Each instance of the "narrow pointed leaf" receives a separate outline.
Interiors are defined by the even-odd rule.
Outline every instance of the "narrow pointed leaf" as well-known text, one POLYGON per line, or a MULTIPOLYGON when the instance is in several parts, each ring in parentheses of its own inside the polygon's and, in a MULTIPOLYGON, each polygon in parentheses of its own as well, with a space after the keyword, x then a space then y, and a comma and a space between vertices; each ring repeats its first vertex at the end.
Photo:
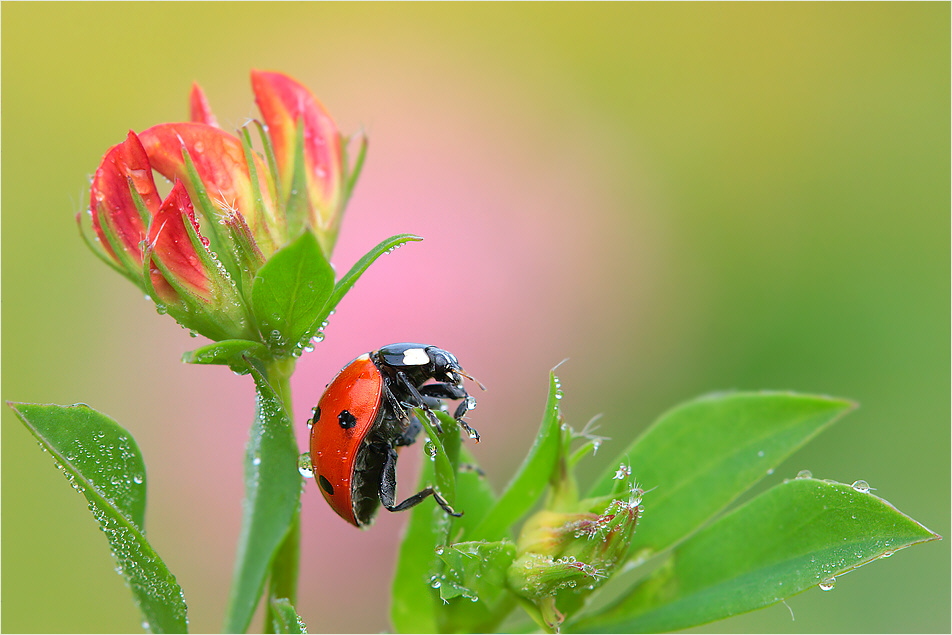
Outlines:
POLYGON ((258 272, 252 285, 252 303, 262 337, 276 356, 287 356, 303 348, 313 334, 312 329, 334 289, 334 273, 312 233, 304 232, 296 239, 273 255, 258 272))
POLYGON ((137 445, 131 435, 113 420, 84 404, 69 406, 45 405, 7 402, 66 476, 72 486, 86 497, 90 509, 106 536, 117 564, 117 570, 127 581, 148 631, 158 633, 187 632, 187 610, 180 586, 146 539, 143 532, 146 492, 145 465, 137 445))
POLYGON ((241 633, 247 629, 264 588, 265 580, 274 555, 284 541, 299 506, 302 478, 297 468, 298 451, 289 419, 278 396, 260 373, 254 367, 250 367, 257 387, 257 416, 252 427, 245 460, 245 502, 232 586, 226 611, 224 632, 241 633))
POLYGON ((302 635, 307 633, 306 626, 301 618, 296 612, 290 601, 284 597, 277 599, 272 599, 270 603, 273 617, 272 622, 273 632, 279 634, 285 634, 302 635))
POLYGON ((827 397, 781 392, 741 392, 702 397, 677 407, 665 414, 612 463, 588 495, 594 497, 611 492, 614 473, 622 463, 631 468, 633 475, 646 491, 656 488, 645 501, 651 514, 639 527, 632 541, 630 557, 645 549, 656 553, 680 541, 766 475, 790 455, 855 406, 851 401, 827 397))
POLYGON ((559 399, 561 395, 558 380, 554 372, 550 372, 548 397, 539 432, 526 458, 513 478, 483 519, 470 535, 470 539, 493 541, 507 537, 510 528, 517 520, 528 512, 547 486, 559 456, 560 440, 560 418, 559 399))
POLYGON ((378 257, 395 249, 409 242, 422 241, 421 237, 410 234, 399 234, 391 237, 383 241, 366 254, 337 282, 331 295, 322 309, 311 329, 312 332, 316 332, 322 324, 336 308, 338 304, 344 296, 354 285, 360 277, 378 257))
POLYGON ((847 485, 810 479, 795 479, 776 486, 695 534, 673 551, 667 564, 606 611, 570 626, 576 632, 653 632, 677 630, 765 607, 831 580, 862 565, 918 543, 939 539, 938 535, 902 513, 885 500, 847 485))

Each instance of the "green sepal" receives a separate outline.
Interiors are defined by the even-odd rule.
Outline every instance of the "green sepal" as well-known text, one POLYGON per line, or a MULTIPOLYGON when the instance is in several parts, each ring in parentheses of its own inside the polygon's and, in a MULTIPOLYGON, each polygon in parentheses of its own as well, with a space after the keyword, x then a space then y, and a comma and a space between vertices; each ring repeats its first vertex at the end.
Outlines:
MULTIPOLYGON (((119 260, 121 268, 127 271, 127 277, 131 279, 141 288, 143 288, 142 280, 135 279, 136 273, 140 270, 141 266, 115 234, 109 222, 109 214, 103 216, 103 235, 113 252, 119 260)), ((134 201, 138 201, 137 205, 140 215, 143 213, 140 207, 144 208, 141 198, 130 181, 129 187, 134 201)), ((137 256, 141 251, 141 246, 137 246, 137 256)), ((148 219, 144 222, 144 226, 148 226, 148 219)))
MULTIPOLYGON (((254 218, 259 220, 267 229, 266 234, 273 244, 263 245, 264 250, 270 253, 280 244, 282 237, 293 236, 293 232, 289 231, 284 218, 280 215, 267 214, 260 185, 258 171, 255 159, 255 154, 251 144, 250 134, 245 126, 241 130, 240 138, 251 185, 255 211, 254 218)), ((235 247, 236 257, 240 265, 244 259, 241 252, 248 247, 237 243, 235 247)), ((257 246, 257 241, 251 240, 259 254, 262 246, 257 246)), ((265 180, 268 181, 268 175, 265 175, 265 180)), ((236 238, 233 231, 232 239, 236 238)))
POLYGON ((346 170, 343 180, 343 189, 340 206, 341 211, 338 215, 336 222, 339 223, 345 209, 351 197, 357 181, 362 171, 366 156, 368 145, 368 140, 365 134, 359 133, 359 143, 357 155, 352 166, 350 166, 349 158, 347 149, 353 139, 348 138, 345 143, 341 143, 342 155, 342 165, 346 170))
POLYGON ((257 119, 252 119, 251 123, 257 128, 262 144, 269 171, 273 178, 267 179, 267 183, 271 200, 276 201, 280 201, 280 186, 273 180, 278 178, 278 170, 272 141, 266 130, 264 125, 257 119))
MULTIPOLYGON (((299 117, 296 124, 294 160, 289 194, 285 205, 288 231, 288 235, 294 236, 303 231, 305 227, 309 225, 310 203, 304 149, 304 127, 303 118, 299 117)), ((328 255, 331 251, 334 244, 324 245, 319 234, 323 232, 324 227, 311 227, 321 243, 322 252, 328 255)))
POLYGON ((155 258, 152 244, 147 247, 143 260, 143 277, 148 279, 151 290, 150 263, 156 267, 177 294, 178 303, 165 303, 161 306, 183 326, 217 341, 251 336, 250 321, 244 302, 233 281, 223 273, 219 264, 202 241, 190 219, 182 212, 183 224, 189 237, 192 248, 208 275, 210 286, 208 298, 197 295, 179 281, 176 275, 159 258, 155 258))
POLYGON ((185 167, 190 183, 194 189, 195 195, 192 200, 193 206, 197 207, 206 221, 205 228, 205 234, 210 242, 208 249, 218 254, 221 261, 225 268, 233 278, 239 276, 240 272, 230 243, 222 233, 224 231, 219 221, 222 217, 221 210, 212 202, 200 177, 188 150, 183 145, 182 154, 185 167))
POLYGON ((101 245, 101 242, 98 243, 90 238, 83 223, 82 218, 87 215, 83 212, 79 212, 76 216, 77 224, 80 235, 87 246, 95 256, 115 271, 123 276, 136 285, 142 288, 142 283, 140 278, 134 275, 121 266, 103 249, 96 244, 101 245))

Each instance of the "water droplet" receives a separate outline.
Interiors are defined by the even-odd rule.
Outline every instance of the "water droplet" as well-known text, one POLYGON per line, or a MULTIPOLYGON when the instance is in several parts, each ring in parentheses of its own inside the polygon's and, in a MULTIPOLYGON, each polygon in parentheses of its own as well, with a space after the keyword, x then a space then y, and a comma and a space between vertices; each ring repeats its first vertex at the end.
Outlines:
POLYGON ((894 551, 891 551, 887 550, 879 557, 882 558, 887 558, 891 557, 894 553, 894 551))
POLYGON ((314 477, 312 466, 311 456, 309 452, 305 452, 298 457, 298 469, 303 478, 309 479, 314 477))
POLYGON ((137 484, 141 484, 144 480, 144 476, 141 474, 137 473, 133 475, 133 482, 137 484))
POLYGON ((438 453, 438 450, 435 444, 431 441, 427 441, 424 446, 424 449, 431 459, 435 459, 438 453))
POLYGON ((821 590, 825 591, 829 591, 835 588, 835 577, 830 577, 825 579, 821 581, 818 585, 821 590))
POLYGON ((761 450, 757 452, 758 457, 764 457, 765 455, 764 451, 762 450, 761 450))
POLYGON ((809 479, 813 477, 812 472, 808 470, 802 470, 797 473, 796 478, 797 479, 809 479))
POLYGON ((261 461, 261 457, 259 454, 255 454, 252 458, 252 463, 255 467, 256 466, 260 465, 261 461))
POLYGON ((869 485, 866 481, 862 480, 858 480, 853 482, 851 486, 855 491, 862 493, 868 493, 871 489, 869 485))

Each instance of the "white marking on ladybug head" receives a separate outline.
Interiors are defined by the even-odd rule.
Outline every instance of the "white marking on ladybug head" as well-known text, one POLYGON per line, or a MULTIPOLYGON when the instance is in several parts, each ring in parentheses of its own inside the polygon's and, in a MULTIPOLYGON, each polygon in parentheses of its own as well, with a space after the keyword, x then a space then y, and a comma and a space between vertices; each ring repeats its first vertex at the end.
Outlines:
POLYGON ((425 350, 421 348, 411 348, 404 351, 403 364, 408 366, 425 365, 429 363, 430 359, 425 350))
POLYGON ((364 353, 355 359, 355 361, 365 361, 369 359, 370 357, 370 353, 364 353))

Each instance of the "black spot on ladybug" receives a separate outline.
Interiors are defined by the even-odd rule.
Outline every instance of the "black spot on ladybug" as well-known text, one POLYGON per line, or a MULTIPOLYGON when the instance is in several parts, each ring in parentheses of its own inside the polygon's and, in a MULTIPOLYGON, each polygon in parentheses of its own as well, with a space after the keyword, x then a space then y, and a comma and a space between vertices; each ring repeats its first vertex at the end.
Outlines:
POLYGON ((329 495, 334 496, 334 489, 330 482, 321 474, 319 477, 319 483, 322 489, 329 495))
POLYGON ((340 412, 338 416, 339 424, 343 429, 348 429, 352 428, 356 425, 357 421, 355 416, 346 409, 340 412))

